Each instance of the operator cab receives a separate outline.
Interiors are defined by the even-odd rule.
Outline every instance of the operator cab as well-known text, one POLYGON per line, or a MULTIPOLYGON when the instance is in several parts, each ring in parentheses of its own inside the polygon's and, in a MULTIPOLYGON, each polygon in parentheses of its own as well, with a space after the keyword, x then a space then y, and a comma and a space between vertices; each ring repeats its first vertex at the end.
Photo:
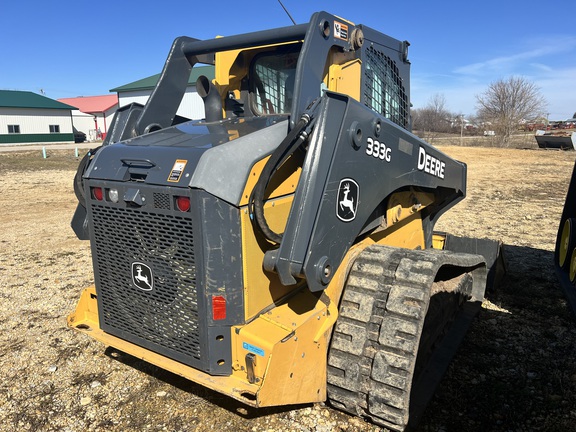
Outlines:
POLYGON ((298 43, 272 47, 262 47, 240 51, 224 52, 217 56, 215 85, 221 96, 225 95, 223 106, 226 118, 251 117, 274 115, 288 116, 291 112, 294 95, 294 89, 296 70, 302 44, 298 43))

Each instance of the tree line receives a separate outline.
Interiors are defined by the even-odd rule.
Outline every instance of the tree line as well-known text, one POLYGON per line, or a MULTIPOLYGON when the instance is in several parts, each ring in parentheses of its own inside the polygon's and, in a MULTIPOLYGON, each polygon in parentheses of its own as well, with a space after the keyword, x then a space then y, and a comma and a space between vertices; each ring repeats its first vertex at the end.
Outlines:
POLYGON ((413 130, 420 132, 423 138, 427 140, 432 140, 440 134, 457 131, 462 134, 467 133, 484 133, 487 129, 492 131, 499 136, 504 146, 508 145, 513 134, 523 122, 535 120, 542 117, 546 118, 545 113, 547 102, 540 92, 539 88, 532 82, 522 77, 512 77, 492 82, 482 94, 476 96, 476 115, 465 118, 462 113, 452 113, 447 108, 445 97, 441 94, 434 95, 425 107, 412 110, 412 118, 413 130))

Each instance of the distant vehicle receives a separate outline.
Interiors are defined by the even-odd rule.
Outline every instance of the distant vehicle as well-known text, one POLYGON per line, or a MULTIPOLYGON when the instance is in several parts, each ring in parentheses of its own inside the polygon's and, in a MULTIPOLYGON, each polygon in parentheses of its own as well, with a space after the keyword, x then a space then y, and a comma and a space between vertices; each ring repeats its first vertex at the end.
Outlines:
POLYGON ((75 128, 73 129, 74 137, 74 142, 77 143, 82 143, 86 141, 86 134, 83 132, 79 131, 75 128))
POLYGON ((539 148, 546 148, 568 150, 576 149, 576 132, 573 132, 562 130, 547 132, 543 130, 537 130, 535 134, 535 138, 537 142, 539 148))

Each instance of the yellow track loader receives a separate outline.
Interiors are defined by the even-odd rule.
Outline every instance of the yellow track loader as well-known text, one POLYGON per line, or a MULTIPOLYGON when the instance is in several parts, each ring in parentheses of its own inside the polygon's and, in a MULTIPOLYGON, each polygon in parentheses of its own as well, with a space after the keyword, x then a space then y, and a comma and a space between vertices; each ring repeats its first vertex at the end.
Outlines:
POLYGON ((134 103, 119 109, 103 145, 87 154, 81 162, 74 183, 79 202, 71 224, 78 238, 90 240, 95 284, 83 291, 76 309, 68 318, 69 326, 104 343, 255 407, 328 401, 335 407, 396 431, 415 424, 482 301, 496 244, 434 233, 437 218, 465 197, 466 167, 411 133, 408 43, 324 12, 317 12, 307 24, 205 40, 182 37, 175 39, 157 85, 145 106, 134 103), (177 114, 193 67, 198 64, 214 65, 215 78, 199 77, 195 91, 204 100, 205 118, 192 121, 177 114))

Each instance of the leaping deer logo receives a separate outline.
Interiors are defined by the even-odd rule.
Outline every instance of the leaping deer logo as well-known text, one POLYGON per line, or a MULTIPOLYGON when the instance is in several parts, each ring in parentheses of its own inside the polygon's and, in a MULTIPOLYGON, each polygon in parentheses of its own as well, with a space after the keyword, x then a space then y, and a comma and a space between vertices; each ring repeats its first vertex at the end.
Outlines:
POLYGON ((348 197, 350 190, 350 185, 351 184, 347 183, 344 186, 343 191, 344 195, 343 199, 339 202, 340 208, 343 212, 344 208, 348 208, 349 210, 353 215, 354 218, 356 210, 354 206, 354 197, 350 198, 348 198, 348 197))
POLYGON ((134 285, 141 289, 145 291, 149 291, 153 289, 152 270, 147 265, 140 263, 132 263, 132 274, 134 285))
POLYGON ((340 186, 338 190, 337 215, 340 220, 347 222, 352 221, 356 216, 359 190, 358 185, 353 179, 344 179, 340 181, 340 186))

